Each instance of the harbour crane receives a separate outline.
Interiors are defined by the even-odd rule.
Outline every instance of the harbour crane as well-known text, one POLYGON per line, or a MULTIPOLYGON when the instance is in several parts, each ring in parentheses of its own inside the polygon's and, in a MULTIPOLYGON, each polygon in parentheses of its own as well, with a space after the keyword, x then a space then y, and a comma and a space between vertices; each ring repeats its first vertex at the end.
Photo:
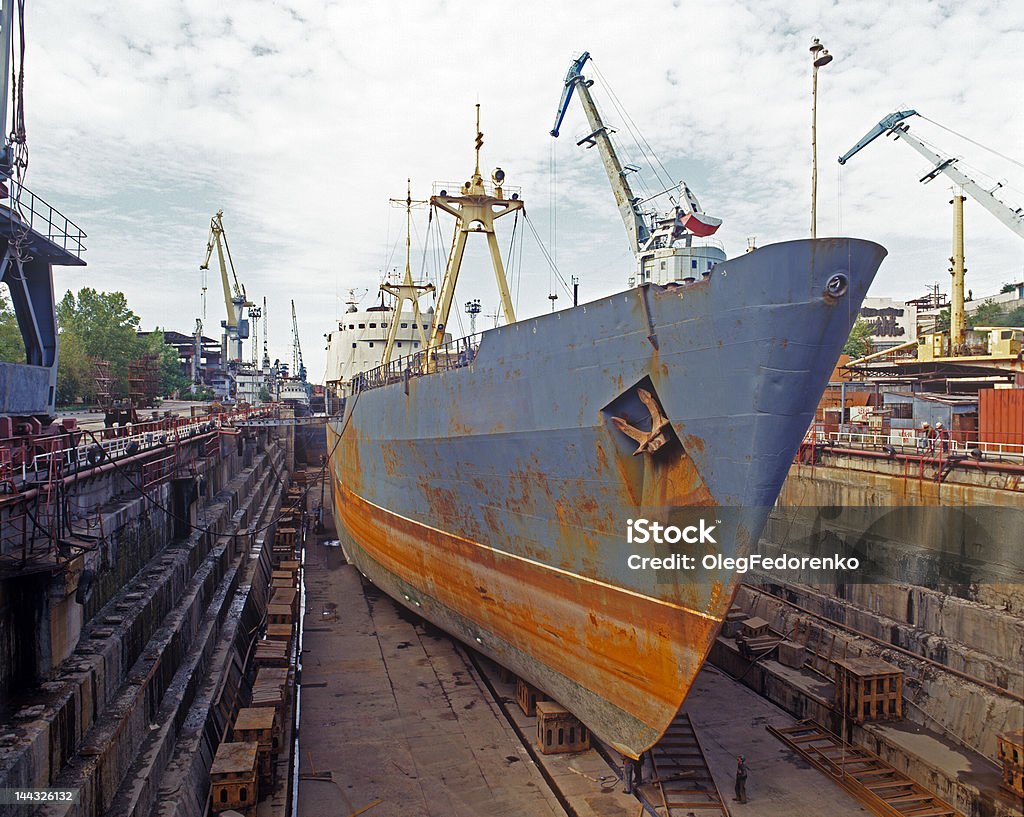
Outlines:
POLYGON ((935 153, 913 134, 904 120, 920 114, 913 109, 891 113, 877 124, 847 152, 838 158, 839 165, 843 165, 853 156, 881 135, 891 135, 912 147, 933 165, 932 169, 919 180, 925 184, 941 173, 946 175, 1019 237, 1024 239, 1024 208, 1014 209, 993 195, 1003 184, 997 184, 993 189, 986 189, 956 168, 957 157, 944 158, 935 153))
POLYGON ((255 305, 248 308, 248 314, 252 327, 252 334, 251 353, 252 365, 254 369, 258 369, 260 360, 259 355, 259 334, 258 327, 260 318, 264 315, 261 308, 255 305))
MULTIPOLYGON (((882 119, 848 151, 837 159, 842 166, 852 157, 881 135, 889 135, 906 143, 926 159, 933 167, 919 180, 924 184, 943 173, 953 180, 963 192, 967 193, 1019 237, 1024 239, 1024 208, 1012 208, 993 194, 1001 187, 1001 182, 991 189, 986 189, 958 169, 956 157, 944 157, 934 152, 912 133, 905 120, 920 115, 915 109, 892 112, 882 119)), ((964 307, 964 282, 966 269, 963 248, 963 196, 958 194, 953 197, 954 214, 953 254, 951 258, 952 289, 950 317, 950 341, 954 353, 960 353, 966 345, 966 321, 964 307)))
POLYGON ((593 81, 585 78, 582 73, 584 65, 590 58, 589 52, 585 51, 571 64, 566 75, 554 125, 550 132, 551 136, 557 138, 574 91, 578 92, 591 132, 577 144, 597 147, 614 194, 616 203, 628 234, 632 251, 637 253, 647 242, 650 237, 650 230, 640 206, 640 198, 634 194, 627 177, 627 172, 622 166, 610 137, 611 130, 604 123, 590 92, 593 81))
POLYGON ((591 55, 586 51, 573 61, 566 75, 554 125, 549 134, 557 138, 569 104, 574 92, 579 95, 591 132, 576 144, 597 147, 629 238, 630 248, 637 258, 639 282, 652 281, 659 283, 678 282, 707 274, 713 265, 725 259, 724 251, 716 247, 693 245, 693 237, 705 238, 713 235, 722 224, 722 220, 705 214, 695 195, 685 182, 661 192, 677 191, 670 210, 652 217, 641 208, 643 202, 632 190, 627 176, 639 168, 622 165, 611 139, 612 129, 605 124, 590 92, 593 81, 585 78, 581 71, 591 55), (682 241, 686 246, 676 247, 676 241, 682 241))
POLYGON ((307 374, 303 361, 299 336, 294 300, 292 300, 291 305, 293 328, 293 365, 292 376, 298 378, 301 382, 305 383, 307 374))
POLYGON ((270 368, 270 362, 268 350, 269 314, 267 310, 266 297, 263 297, 262 315, 264 319, 263 344, 262 367, 262 371, 269 372, 270 368))
POLYGON ((240 362, 242 358, 242 340, 249 338, 249 322, 246 316, 246 310, 253 305, 247 299, 244 287, 239 282, 232 260, 223 221, 223 210, 219 210, 211 219, 209 237, 204 261, 200 266, 200 270, 208 270, 210 260, 215 247, 217 251, 227 317, 221 324, 224 329, 223 349, 226 363, 231 364, 240 362), (229 267, 231 274, 230 281, 228 275, 229 267))

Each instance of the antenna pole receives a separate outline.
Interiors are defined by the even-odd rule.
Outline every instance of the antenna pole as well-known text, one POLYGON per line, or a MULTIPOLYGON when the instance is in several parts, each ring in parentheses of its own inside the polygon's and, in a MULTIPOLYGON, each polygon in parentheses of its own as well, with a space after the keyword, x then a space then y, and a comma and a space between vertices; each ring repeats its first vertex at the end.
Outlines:
POLYGON ((480 177, 479 160, 480 150, 483 144, 483 134, 480 129, 480 104, 476 103, 476 131, 475 152, 476 156, 474 176, 480 177))

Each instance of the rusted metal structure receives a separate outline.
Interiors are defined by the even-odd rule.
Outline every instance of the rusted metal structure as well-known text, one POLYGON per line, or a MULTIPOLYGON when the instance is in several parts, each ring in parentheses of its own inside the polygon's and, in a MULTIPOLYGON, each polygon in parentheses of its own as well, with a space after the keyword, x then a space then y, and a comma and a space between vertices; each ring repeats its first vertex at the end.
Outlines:
POLYGON ((999 757, 1002 774, 1001 782, 1003 787, 1008 791, 1024 799, 1024 728, 998 735, 999 757))
POLYGON ((836 659, 836 683, 837 707, 856 723, 891 720, 899 720, 902 716, 903 670, 871 655, 836 659))
POLYGON ((782 728, 767 726, 768 731, 847 791, 873 813, 882 817, 906 817, 911 814, 920 817, 957 817, 958 812, 949 804, 884 761, 877 755, 863 748, 844 744, 841 739, 813 722, 805 721, 794 726, 782 728))
MULTIPOLYGON (((493 329, 479 337, 399 359, 355 379, 344 417, 328 423, 336 525, 349 561, 389 595, 549 694, 619 752, 634 757, 652 745, 672 722, 731 604, 736 581, 731 570, 636 570, 627 565, 628 556, 659 557, 669 552, 663 544, 626 544, 626 520, 690 514, 716 526, 714 544, 693 545, 688 553, 744 554, 754 546, 885 249, 855 238, 791 241, 754 250, 679 285, 647 284, 577 307, 493 329)), ((433 200, 460 217, 431 337, 442 339, 466 233, 474 231, 471 214, 508 211, 504 175, 485 185, 478 168, 457 197, 445 191, 433 200)))

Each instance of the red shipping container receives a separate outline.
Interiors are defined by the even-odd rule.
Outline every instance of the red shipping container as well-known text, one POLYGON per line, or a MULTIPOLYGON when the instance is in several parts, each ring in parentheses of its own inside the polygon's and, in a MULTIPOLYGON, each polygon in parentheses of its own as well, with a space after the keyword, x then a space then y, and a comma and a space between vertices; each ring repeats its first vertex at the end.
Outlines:
POLYGON ((979 391, 978 434, 981 442, 1015 445, 1024 445, 1024 389, 986 389, 979 391))

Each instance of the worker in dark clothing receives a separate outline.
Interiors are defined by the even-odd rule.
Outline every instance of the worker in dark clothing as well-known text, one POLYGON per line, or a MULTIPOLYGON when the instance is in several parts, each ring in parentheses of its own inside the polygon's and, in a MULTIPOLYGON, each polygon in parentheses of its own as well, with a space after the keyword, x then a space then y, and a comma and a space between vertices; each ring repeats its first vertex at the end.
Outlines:
POLYGON ((744 756, 738 756, 735 785, 735 792, 736 796, 734 799, 741 803, 747 803, 746 789, 747 769, 744 756))
POLYGON ((642 757, 635 759, 623 757, 623 776, 624 786, 623 793, 632 794, 637 787, 643 782, 642 777, 643 761, 642 757))

